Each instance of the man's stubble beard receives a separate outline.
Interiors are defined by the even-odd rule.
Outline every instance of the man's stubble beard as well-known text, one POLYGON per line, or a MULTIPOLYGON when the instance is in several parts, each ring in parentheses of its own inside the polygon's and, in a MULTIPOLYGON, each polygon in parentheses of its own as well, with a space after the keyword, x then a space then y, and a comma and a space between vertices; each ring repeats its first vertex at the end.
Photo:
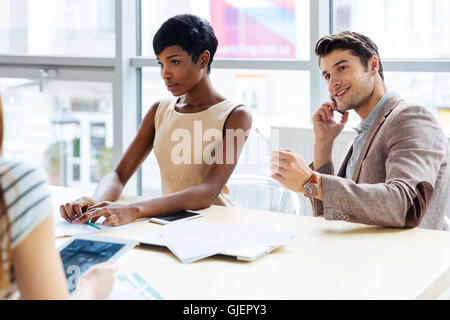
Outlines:
MULTIPOLYGON (((368 85, 364 87, 366 93, 361 99, 355 100, 359 97, 352 96, 350 103, 342 110, 345 111, 353 110, 357 111, 360 107, 364 105, 369 101, 373 94, 375 89, 375 88, 374 84, 370 90, 370 81, 368 80, 365 82, 368 85)), ((365 78, 368 79, 368 78, 369 77, 365 78)))

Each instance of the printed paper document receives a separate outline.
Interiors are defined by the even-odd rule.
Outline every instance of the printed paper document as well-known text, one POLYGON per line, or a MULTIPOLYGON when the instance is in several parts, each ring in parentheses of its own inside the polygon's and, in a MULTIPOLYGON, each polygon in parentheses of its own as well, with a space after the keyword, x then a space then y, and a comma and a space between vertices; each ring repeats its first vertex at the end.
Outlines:
POLYGON ((278 246, 290 243, 295 236, 291 233, 283 233, 266 226, 259 225, 241 226, 235 226, 212 224, 194 221, 181 221, 179 222, 171 223, 161 228, 160 235, 168 248, 184 263, 192 262, 230 249, 249 248, 268 246, 278 246))

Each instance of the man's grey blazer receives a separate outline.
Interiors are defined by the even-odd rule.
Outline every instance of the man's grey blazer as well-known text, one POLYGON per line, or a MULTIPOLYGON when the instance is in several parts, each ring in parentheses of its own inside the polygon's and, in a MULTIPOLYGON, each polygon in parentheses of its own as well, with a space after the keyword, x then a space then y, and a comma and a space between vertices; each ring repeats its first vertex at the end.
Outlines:
POLYGON ((351 180, 344 178, 346 168, 352 149, 347 154, 336 177, 331 161, 317 170, 322 176, 323 201, 313 199, 312 203, 314 216, 323 216, 328 220, 342 220, 373 225, 396 227, 416 227, 439 230, 449 230, 444 218, 450 190, 449 146, 447 137, 433 115, 425 108, 405 101, 397 94, 393 94, 382 107, 374 123, 362 149, 351 180))

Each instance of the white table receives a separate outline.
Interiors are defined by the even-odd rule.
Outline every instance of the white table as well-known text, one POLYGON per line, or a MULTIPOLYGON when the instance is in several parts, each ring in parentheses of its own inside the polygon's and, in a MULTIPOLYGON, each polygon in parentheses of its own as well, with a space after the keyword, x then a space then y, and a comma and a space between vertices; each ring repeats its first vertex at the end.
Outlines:
MULTIPOLYGON (((121 269, 139 268, 168 299, 399 299, 436 298, 439 293, 450 286, 450 276, 445 276, 450 265, 450 232, 435 231, 420 229, 403 229, 387 228, 336 221, 327 221, 321 218, 213 206, 204 210, 205 216, 202 221, 230 225, 249 224, 260 224, 270 226, 281 231, 288 231, 296 234, 294 243, 280 248, 254 262, 241 262, 217 258, 208 258, 189 264, 183 264, 169 251, 138 248, 132 249, 119 259, 117 263, 121 269)), ((155 230, 161 227, 144 219, 133 223, 130 228, 105 232, 101 235, 133 239, 133 234, 155 230)), ((56 205, 90 193, 83 190, 51 187, 56 205)), ((132 202, 141 198, 124 196, 117 201, 132 202)), ((58 238, 56 243, 61 244, 64 239, 58 238)))

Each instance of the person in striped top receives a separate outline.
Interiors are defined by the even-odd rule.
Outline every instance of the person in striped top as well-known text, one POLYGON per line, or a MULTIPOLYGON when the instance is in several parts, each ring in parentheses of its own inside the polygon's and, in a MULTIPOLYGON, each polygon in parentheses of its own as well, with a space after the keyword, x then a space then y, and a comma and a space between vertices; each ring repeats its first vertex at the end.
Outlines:
MULTIPOLYGON (((2 157, 3 125, 3 117, 2 106, 0 97, 0 299, 11 298, 17 286, 22 299, 66 299, 70 297, 61 259, 55 247, 53 227, 53 204, 45 176, 42 171, 33 166, 22 162, 7 160, 2 157)), ((71 297, 82 299, 105 299, 113 288, 115 267, 110 264, 100 264, 93 267, 81 276, 78 288, 71 297)))

